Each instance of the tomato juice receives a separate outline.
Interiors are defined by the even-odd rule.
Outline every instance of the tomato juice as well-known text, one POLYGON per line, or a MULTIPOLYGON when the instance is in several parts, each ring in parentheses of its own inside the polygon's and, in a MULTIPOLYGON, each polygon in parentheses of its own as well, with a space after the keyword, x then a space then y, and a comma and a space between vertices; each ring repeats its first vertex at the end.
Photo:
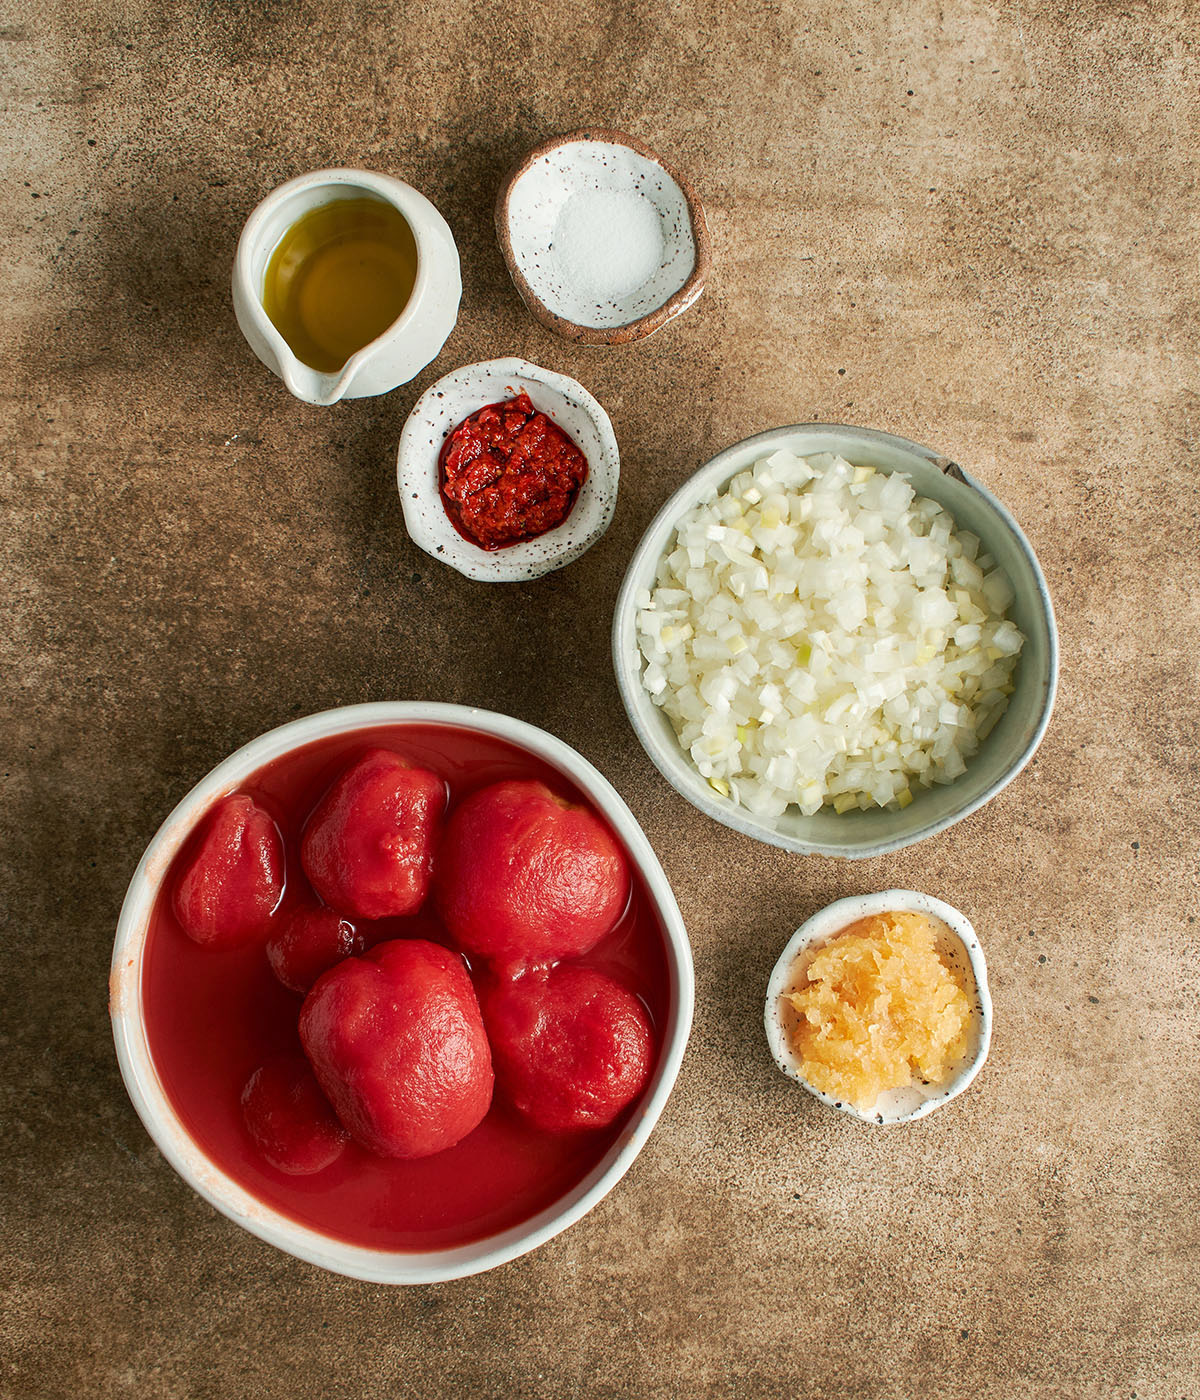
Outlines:
MULTIPOLYGON (((497 1091, 484 1121, 457 1145, 430 1157, 406 1160, 376 1156, 352 1141, 336 1161, 313 1176, 292 1176, 276 1169, 259 1153, 242 1118, 240 1099, 247 1081, 264 1062, 282 1053, 301 1052, 297 1023, 303 998, 283 986, 273 974, 262 941, 235 948, 201 946, 185 935, 172 912, 172 889, 198 838, 194 832, 177 855, 158 893, 147 933, 142 988, 147 1039, 163 1089, 186 1130, 212 1162, 264 1204, 303 1225, 350 1244, 396 1251, 432 1250, 467 1244, 520 1224, 568 1193, 604 1158, 650 1091, 650 1085, 607 1129, 557 1134, 537 1129, 497 1091)), ((499 738, 449 726, 383 725, 319 740, 269 763, 239 786, 277 822, 287 856, 284 895, 274 920, 315 899, 300 863, 300 840, 306 818, 340 772, 371 748, 385 748, 440 775, 447 784, 449 810, 477 788, 510 778, 541 780, 564 799, 591 806, 585 794, 553 767, 499 738)), ((577 963, 612 975, 642 1000, 653 1028, 655 1065, 662 1055, 669 994, 665 934, 634 862, 630 898, 614 929, 577 963)), ((429 902, 406 918, 354 920, 368 947, 393 938, 423 938, 454 948, 429 902)), ((466 960, 479 991, 492 974, 466 960)))

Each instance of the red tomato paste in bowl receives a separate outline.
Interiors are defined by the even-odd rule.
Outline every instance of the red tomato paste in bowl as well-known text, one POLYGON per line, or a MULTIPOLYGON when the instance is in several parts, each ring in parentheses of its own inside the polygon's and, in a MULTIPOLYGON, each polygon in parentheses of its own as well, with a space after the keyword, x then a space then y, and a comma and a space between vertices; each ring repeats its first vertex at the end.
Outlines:
MULTIPOLYGON (((422 1251, 466 1245, 520 1224, 568 1194, 602 1161, 649 1095, 664 1048, 670 990, 664 931, 636 863, 630 859, 628 891, 614 925, 587 949, 518 975, 517 987, 571 968, 569 981, 593 983, 596 972, 632 995, 648 1028, 650 1060, 644 1088, 610 1122, 583 1130, 547 1131, 527 1110, 527 1085, 512 1093, 499 1081, 482 1121, 452 1146, 417 1158, 380 1155, 351 1136, 329 1165, 303 1176, 280 1170, 264 1155, 242 1112, 243 1091, 264 1065, 299 1062, 305 1051, 298 1030, 304 995, 285 986, 272 968, 261 933, 235 945, 199 941, 182 928, 176 892, 206 835, 203 820, 175 856, 157 894, 146 938, 142 979, 145 1033, 165 1095, 189 1135, 213 1163, 258 1200, 294 1221, 342 1242, 381 1250, 422 1251)), ((301 859, 307 822, 343 774, 380 750, 436 775, 445 786, 448 824, 468 798, 476 804, 486 790, 545 784, 558 806, 594 810, 582 792, 552 766, 498 737, 440 725, 404 724, 334 735, 291 752, 260 768, 237 789, 274 822, 283 849, 284 889, 268 923, 278 931, 296 913, 320 904, 301 859)), ((485 1006, 514 971, 475 951, 465 954, 438 912, 455 908, 451 896, 440 890, 403 917, 353 917, 356 938, 338 947, 353 956, 409 939, 440 948, 462 966, 485 1006)), ((437 882, 439 855, 434 850, 432 880, 437 882)))
POLYGON ((461 535, 490 552, 538 537, 565 521, 588 475, 585 455, 564 431, 535 408, 527 394, 522 393, 511 399, 488 405, 469 416, 446 437, 439 458, 441 496, 449 518, 461 535))

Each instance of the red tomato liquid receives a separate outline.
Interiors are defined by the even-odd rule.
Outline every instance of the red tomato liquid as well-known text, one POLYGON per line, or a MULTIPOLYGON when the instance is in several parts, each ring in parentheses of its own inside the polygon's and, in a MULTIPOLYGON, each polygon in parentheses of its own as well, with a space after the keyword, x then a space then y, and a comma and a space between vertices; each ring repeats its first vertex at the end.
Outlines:
MULTIPOLYGON (((542 1132, 517 1115, 498 1090, 485 1120, 467 1138, 445 1152, 420 1160, 383 1159, 351 1142, 339 1160, 312 1177, 288 1176, 269 1165, 256 1149, 242 1120, 239 1096, 252 1073, 269 1057, 287 1049, 302 1053, 296 1024, 303 999, 277 982, 261 945, 223 950, 198 945, 183 933, 171 910, 171 891, 194 838, 184 844, 158 894, 147 935, 142 986, 147 1037, 160 1081, 185 1128, 209 1158, 255 1197, 302 1225, 355 1245, 402 1252, 464 1245, 522 1223, 569 1192, 601 1161, 641 1105, 638 1099, 606 1130, 559 1135, 542 1132)), ((386 747, 445 778, 452 806, 473 790, 507 778, 538 779, 569 800, 587 803, 585 795, 551 766, 498 738, 442 726, 392 725, 316 741, 261 768, 240 786, 277 821, 286 847, 286 888, 276 921, 298 902, 315 900, 300 865, 299 838, 309 812, 339 773, 371 747, 386 747)), ((665 937, 642 879, 631 861, 632 891, 628 906, 612 933, 579 962, 612 974, 640 996, 650 1014, 659 1058, 669 998, 665 937)), ((423 937, 453 947, 429 904, 412 918, 355 922, 369 945, 394 937, 423 937)))

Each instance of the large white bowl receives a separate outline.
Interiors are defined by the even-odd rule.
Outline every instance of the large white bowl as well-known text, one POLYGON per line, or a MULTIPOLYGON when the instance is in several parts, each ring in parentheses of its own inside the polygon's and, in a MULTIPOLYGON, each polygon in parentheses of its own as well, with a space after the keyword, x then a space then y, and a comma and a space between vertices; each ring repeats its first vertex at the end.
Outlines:
POLYGON ((245 745, 206 776, 172 812, 149 845, 133 877, 120 914, 110 977, 110 1012, 120 1069, 136 1111, 164 1156, 193 1189, 236 1223, 286 1252, 340 1274, 384 1283, 423 1284, 469 1276, 512 1260, 546 1242, 586 1214, 616 1185, 640 1152, 662 1112, 678 1073, 690 1031, 694 994, 690 944, 672 890, 645 835, 619 794, 591 764, 558 738, 528 724, 497 713, 447 704, 394 702, 359 705, 313 715, 277 728, 245 745), (188 1135, 163 1089, 147 1042, 142 1003, 143 963, 148 923, 158 891, 172 859, 199 819, 217 798, 237 789, 253 772, 282 755, 325 737, 388 724, 440 725, 479 732, 505 740, 545 761, 575 783, 603 814, 641 874, 664 931, 670 991, 663 1052, 638 1116, 630 1121, 606 1155, 572 1191, 528 1221, 480 1241, 454 1248, 421 1252, 376 1250, 344 1243, 298 1223, 262 1203, 213 1163, 188 1135))
POLYGON ((897 850, 946 829, 983 805, 1015 778, 1036 751, 1050 719, 1057 683, 1058 649, 1056 625, 1046 582, 1029 542, 1002 503, 954 462, 921 445, 875 430, 827 424, 780 427, 736 443, 699 469, 665 504, 646 531, 629 564, 615 607, 612 636, 614 665, 622 700, 637 736, 661 773, 689 802, 719 822, 769 844, 798 853, 861 859, 897 850), (780 818, 761 818, 716 793, 698 772, 679 743, 666 714, 653 703, 641 680, 642 662, 636 636, 637 596, 654 584, 659 561, 669 546, 679 519, 709 491, 724 484, 755 461, 783 447, 799 455, 832 452, 856 464, 905 473, 918 494, 938 501, 963 529, 973 532, 1006 572, 1016 597, 1008 613, 1027 638, 1016 671, 1016 689, 1003 716, 956 782, 920 791, 908 808, 837 813, 828 807, 808 817, 792 805, 780 818))

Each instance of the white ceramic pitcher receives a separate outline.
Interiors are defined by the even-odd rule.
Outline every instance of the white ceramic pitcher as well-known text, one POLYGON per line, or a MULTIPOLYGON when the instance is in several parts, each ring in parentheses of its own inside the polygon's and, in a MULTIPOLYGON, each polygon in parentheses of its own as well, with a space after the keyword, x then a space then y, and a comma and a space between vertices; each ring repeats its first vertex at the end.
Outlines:
POLYGON ((238 324, 257 357, 281 378, 294 396, 311 404, 330 405, 343 399, 379 395, 411 380, 438 355, 456 322, 461 293, 460 260, 450 228, 432 203, 412 187, 388 176, 351 169, 330 169, 298 176, 273 191, 252 211, 240 238, 233 268, 233 301, 238 324), (374 196, 396 207, 410 226, 418 249, 414 289, 401 315, 382 334, 351 356, 341 369, 330 374, 316 370, 299 360, 267 315, 262 302, 266 271, 272 254, 287 230, 312 209, 333 200, 374 196))

